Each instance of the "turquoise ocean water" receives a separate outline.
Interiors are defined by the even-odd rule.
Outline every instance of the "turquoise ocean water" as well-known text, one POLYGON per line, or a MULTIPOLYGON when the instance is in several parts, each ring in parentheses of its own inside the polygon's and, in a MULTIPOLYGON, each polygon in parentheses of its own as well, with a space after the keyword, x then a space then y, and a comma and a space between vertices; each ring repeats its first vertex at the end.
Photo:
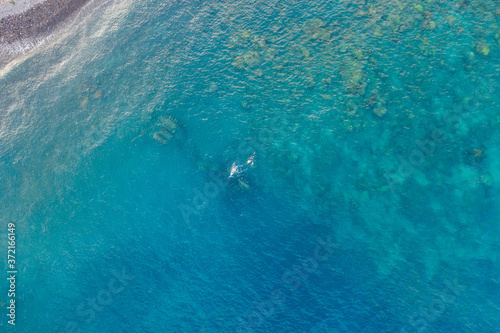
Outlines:
POLYGON ((64 36, 2 72, 0 79, 0 204, 2 261, 7 268, 7 222, 15 222, 17 243, 16 326, 7 324, 7 282, 0 284, 1 332, 500 332, 499 186, 500 182, 500 8, 495 1, 431 1, 406 3, 383 1, 140 1, 121 0, 109 3, 70 28, 64 36), (232 164, 241 168, 229 178, 232 164))

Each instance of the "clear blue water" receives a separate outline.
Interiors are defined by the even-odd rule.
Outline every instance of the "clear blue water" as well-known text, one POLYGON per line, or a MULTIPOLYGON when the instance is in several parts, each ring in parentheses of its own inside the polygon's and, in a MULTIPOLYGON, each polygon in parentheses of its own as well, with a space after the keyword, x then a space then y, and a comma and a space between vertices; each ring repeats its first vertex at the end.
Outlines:
POLYGON ((14 220, 17 226, 17 316, 15 329, 6 320, 7 282, 0 285, 1 331, 15 332, 500 332, 499 190, 500 178, 499 124, 500 12, 493 1, 398 3, 387 2, 273 1, 120 1, 113 2, 72 27, 67 35, 27 57, 0 77, 0 174, 1 248, 7 253, 7 223, 14 220), (229 178, 232 163, 245 165, 244 171, 229 178), (255 152, 253 167, 245 162, 255 152))

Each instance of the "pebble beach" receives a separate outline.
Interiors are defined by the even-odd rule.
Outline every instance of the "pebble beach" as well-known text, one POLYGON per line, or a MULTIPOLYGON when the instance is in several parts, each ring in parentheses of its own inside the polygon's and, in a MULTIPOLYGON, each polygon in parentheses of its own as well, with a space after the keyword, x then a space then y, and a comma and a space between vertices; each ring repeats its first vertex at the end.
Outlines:
POLYGON ((77 15, 79 11, 90 1, 88 0, 47 0, 43 1, 33 0, 21 0, 17 1, 3 1, 0 5, 0 57, 8 57, 27 52, 33 48, 39 45, 65 24, 77 15))

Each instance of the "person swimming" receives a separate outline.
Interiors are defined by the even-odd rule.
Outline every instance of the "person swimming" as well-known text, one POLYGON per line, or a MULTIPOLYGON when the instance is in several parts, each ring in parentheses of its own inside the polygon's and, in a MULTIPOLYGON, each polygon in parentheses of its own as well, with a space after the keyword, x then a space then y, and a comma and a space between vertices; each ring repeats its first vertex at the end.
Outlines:
POLYGON ((241 165, 237 165, 234 161, 231 167, 230 175, 229 175, 228 179, 233 177, 233 175, 237 174, 241 172, 242 172, 241 169, 241 165))
POLYGON ((254 159, 256 155, 255 151, 252 156, 250 156, 247 160, 246 165, 240 165, 235 163, 237 162, 233 162, 228 179, 233 177, 235 175, 241 173, 245 171, 250 167, 253 167, 254 165, 254 159))
POLYGON ((248 158, 247 163, 248 164, 251 166, 254 166, 254 159, 256 155, 255 151, 253 154, 253 155, 248 158))

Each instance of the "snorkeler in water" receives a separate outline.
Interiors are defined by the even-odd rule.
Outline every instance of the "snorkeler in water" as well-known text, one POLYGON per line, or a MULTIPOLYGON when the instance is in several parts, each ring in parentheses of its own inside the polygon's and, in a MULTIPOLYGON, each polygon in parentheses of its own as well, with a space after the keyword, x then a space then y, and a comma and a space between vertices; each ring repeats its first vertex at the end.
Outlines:
POLYGON ((241 167, 240 165, 236 165, 236 164, 234 161, 231 167, 230 175, 229 175, 228 179, 233 177, 234 174, 238 174, 239 173, 243 171, 241 171, 241 167))
POLYGON ((239 165, 234 162, 233 163, 231 167, 230 175, 229 175, 228 179, 233 177, 235 175, 241 173, 245 171, 250 167, 253 167, 254 165, 254 159, 256 155, 255 151, 252 156, 250 156, 247 160, 246 165, 239 165))
POLYGON ((248 158, 247 163, 248 165, 253 166, 254 166, 254 159, 256 155, 255 151, 253 154, 253 155, 248 158))

